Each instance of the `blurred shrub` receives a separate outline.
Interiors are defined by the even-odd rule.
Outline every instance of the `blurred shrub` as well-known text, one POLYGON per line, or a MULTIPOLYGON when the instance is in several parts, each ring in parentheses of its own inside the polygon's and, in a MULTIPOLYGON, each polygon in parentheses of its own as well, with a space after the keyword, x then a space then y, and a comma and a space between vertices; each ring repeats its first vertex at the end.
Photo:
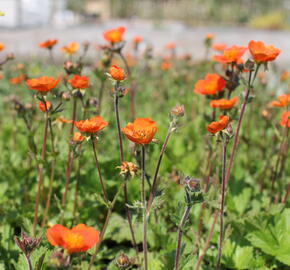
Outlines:
POLYGON ((285 14, 283 11, 272 11, 272 12, 258 16, 255 17, 251 19, 249 23, 250 27, 256 28, 259 29, 267 29, 274 30, 281 29, 285 28, 286 15, 285 14))

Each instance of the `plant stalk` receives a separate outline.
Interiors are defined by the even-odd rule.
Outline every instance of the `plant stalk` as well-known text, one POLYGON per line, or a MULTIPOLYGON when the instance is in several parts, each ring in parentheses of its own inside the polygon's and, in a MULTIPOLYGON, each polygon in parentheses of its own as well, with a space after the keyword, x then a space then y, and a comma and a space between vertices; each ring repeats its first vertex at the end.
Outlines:
MULTIPOLYGON (((224 141, 223 144, 222 166, 222 182, 221 199, 220 218, 220 229, 219 242, 218 253, 217 264, 216 269, 219 270, 221 266, 221 261, 223 244, 224 232, 224 207, 225 201, 226 181, 226 166, 227 160, 226 156, 227 152, 227 141, 224 141)), ((226 140, 228 139, 223 139, 226 140)))
MULTIPOLYGON (((38 221, 38 215, 39 207, 41 196, 41 192, 43 184, 43 170, 44 164, 46 157, 46 147, 47 143, 48 127, 48 112, 46 108, 45 116, 45 125, 44 130, 43 143, 41 157, 42 164, 39 164, 38 167, 38 188, 35 205, 35 211, 33 225, 33 233, 35 237, 36 235, 36 229, 38 221)), ((45 107, 46 107, 46 103, 44 100, 45 107)))

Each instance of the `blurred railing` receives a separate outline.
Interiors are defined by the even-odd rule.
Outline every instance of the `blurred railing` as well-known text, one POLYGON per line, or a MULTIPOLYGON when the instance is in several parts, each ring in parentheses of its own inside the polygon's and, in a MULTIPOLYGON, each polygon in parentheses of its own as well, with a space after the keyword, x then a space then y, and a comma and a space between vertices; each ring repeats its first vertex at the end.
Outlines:
POLYGON ((249 22, 253 18, 272 11, 283 10, 288 7, 289 9, 289 0, 110 0, 112 17, 136 17, 159 20, 164 18, 181 20, 189 24, 203 24, 216 23, 241 24, 249 22))

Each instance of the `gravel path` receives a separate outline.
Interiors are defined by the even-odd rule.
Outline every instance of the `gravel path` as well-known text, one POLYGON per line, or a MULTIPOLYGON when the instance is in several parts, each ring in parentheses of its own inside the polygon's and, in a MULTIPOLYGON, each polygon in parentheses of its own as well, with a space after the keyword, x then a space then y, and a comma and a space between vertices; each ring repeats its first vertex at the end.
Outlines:
POLYGON ((265 41, 263 42, 274 45, 283 51, 277 61, 280 66, 286 67, 290 61, 290 33, 286 31, 254 30, 253 29, 234 27, 216 27, 212 26, 204 27, 189 27, 177 22, 168 22, 156 27, 153 22, 137 20, 114 20, 111 21, 87 25, 82 25, 58 29, 46 27, 47 28, 19 29, 1 29, 1 36, 0 41, 7 45, 6 52, 14 52, 18 57, 22 57, 43 55, 43 51, 37 47, 38 43, 49 38, 58 38, 60 46, 72 41, 82 42, 86 40, 98 44, 103 43, 102 34, 104 30, 119 26, 125 26, 127 29, 126 36, 126 40, 130 40, 135 35, 140 35, 148 42, 152 43, 155 47, 157 52, 162 52, 165 44, 172 41, 177 44, 177 52, 181 54, 184 53, 192 53, 196 59, 200 59, 204 56, 203 39, 207 33, 212 33, 216 36, 215 41, 225 43, 229 45, 235 44, 242 45, 246 45, 250 39, 265 41))

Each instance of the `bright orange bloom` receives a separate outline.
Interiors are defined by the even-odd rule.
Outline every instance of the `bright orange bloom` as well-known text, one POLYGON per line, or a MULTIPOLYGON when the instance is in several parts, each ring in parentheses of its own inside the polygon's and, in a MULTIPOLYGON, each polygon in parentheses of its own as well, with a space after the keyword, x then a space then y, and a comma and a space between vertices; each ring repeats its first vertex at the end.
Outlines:
POLYGON ((26 76, 23 74, 22 74, 17 77, 12 78, 9 80, 11 84, 15 85, 18 84, 19 84, 25 80, 26 76))
POLYGON ((230 108, 234 107, 238 100, 238 97, 233 97, 233 98, 229 100, 225 99, 213 100, 210 102, 210 106, 213 108, 219 108, 223 110, 232 109, 230 108))
POLYGON ((56 39, 51 39, 47 40, 41 43, 39 43, 39 47, 42 48, 52 49, 58 42, 58 40, 56 39))
POLYGON ((226 128, 229 122, 229 117, 225 115, 221 116, 220 116, 218 121, 213 122, 208 125, 207 129, 209 132, 214 134, 226 128))
POLYGON ((124 27, 119 27, 109 30, 105 31, 103 34, 104 39, 108 41, 108 42, 115 43, 119 42, 123 40, 123 36, 126 30, 126 28, 124 27))
POLYGON ((133 40, 135 44, 136 42, 137 44, 141 42, 143 40, 142 37, 137 35, 138 36, 135 36, 133 40))
POLYGON ((123 69, 115 65, 112 65, 109 69, 109 73, 114 80, 121 81, 125 79, 126 77, 125 73, 123 69))
POLYGON ((209 73, 205 76, 205 78, 198 81, 195 85, 194 92, 198 94, 207 95, 213 95, 217 93, 218 91, 222 91, 224 88, 226 84, 226 82, 222 77, 217 74, 213 74, 209 73))
POLYGON ((39 108, 42 112, 46 112, 46 107, 47 109, 48 110, 51 108, 52 104, 48 101, 47 100, 44 104, 44 102, 40 102, 39 104, 39 108), (46 106, 45 105, 46 102, 46 106))
POLYGON ((259 63, 271 61, 275 60, 278 55, 279 55, 281 51, 278 49, 270 45, 268 46, 266 46, 263 42, 259 41, 253 41, 253 40, 249 42, 248 47, 252 56, 253 56, 254 60, 259 63))
POLYGON ((74 142, 81 142, 85 140, 85 137, 80 134, 82 133, 78 132, 74 132, 73 139, 74 142))
POLYGON ((272 101, 270 105, 273 107, 286 107, 290 105, 290 94, 285 94, 280 96, 279 95, 278 100, 272 101))
POLYGON ((214 34, 210 33, 209 33, 206 35, 206 39, 210 40, 214 38, 214 34))
POLYGON ((161 69, 164 71, 166 71, 170 69, 171 67, 171 63, 168 61, 163 61, 161 64, 161 69))
POLYGON ((288 126, 289 129, 290 127, 290 111, 286 111, 282 113, 280 123, 281 126, 284 127, 288 126))
POLYGON ((79 44, 76 42, 72 42, 70 43, 66 46, 62 47, 61 50, 65 53, 69 55, 75 54, 78 50, 79 48, 79 44))
POLYGON ((224 51, 227 47, 227 45, 222 43, 216 43, 212 45, 212 49, 216 51, 224 51))
POLYGON ((157 129, 156 122, 152 120, 149 118, 138 118, 132 123, 128 123, 123 129, 122 127, 122 131, 128 139, 138 144, 140 144, 144 145, 150 143, 152 140, 157 131, 157 129))
POLYGON ((77 121, 75 122, 75 126, 80 130, 78 131, 89 133, 95 133, 105 128, 108 124, 108 122, 104 121, 104 119, 100 116, 96 116, 89 119, 77 121))
POLYGON ((88 88, 89 82, 89 78, 86 76, 74 75, 74 77, 69 80, 68 80, 70 84, 71 84, 73 88, 78 89, 84 89, 88 88))
POLYGON ((4 50, 5 49, 5 45, 2 43, 0 43, 0 51, 4 50))
POLYGON ((234 46, 229 47, 224 50, 222 55, 214 55, 213 60, 223 64, 227 63, 231 63, 236 62, 243 56, 247 49, 247 47, 239 46, 234 45, 234 46))
POLYGON ((32 90, 36 90, 40 92, 44 92, 45 93, 52 90, 52 89, 56 87, 59 82, 59 80, 55 79, 56 78, 45 76, 43 76, 38 78, 28 79, 26 82, 27 86, 32 90))
POLYGON ((281 74, 280 79, 281 81, 285 81, 289 79, 290 75, 290 73, 288 71, 285 71, 281 74))
POLYGON ((47 230, 46 235, 49 243, 54 246, 63 247, 69 253, 77 253, 86 251, 96 245, 99 241, 99 232, 92 227, 88 227, 84 224, 79 224, 73 228, 69 229, 61 225, 57 224, 47 230))
POLYGON ((167 49, 168 49, 172 50, 176 48, 176 44, 174 42, 170 42, 166 44, 165 47, 167 49))

